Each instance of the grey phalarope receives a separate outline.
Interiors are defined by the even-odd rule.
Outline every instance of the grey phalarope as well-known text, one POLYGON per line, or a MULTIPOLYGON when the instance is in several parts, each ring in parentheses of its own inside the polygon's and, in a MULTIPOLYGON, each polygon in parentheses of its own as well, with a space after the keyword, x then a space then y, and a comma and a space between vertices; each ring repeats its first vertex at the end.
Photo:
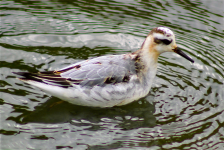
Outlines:
POLYGON ((52 95, 73 104, 86 106, 99 107, 109 107, 125 105, 145 96, 149 93, 151 87, 157 70, 157 61, 160 54, 164 52, 174 52, 182 56, 193 63, 194 61, 179 49, 176 44, 174 33, 169 29, 165 27, 157 27, 150 32, 143 43, 140 49, 132 53, 116 55, 103 56, 79 62, 59 70, 35 73, 21 72, 14 73, 23 76, 20 80, 35 86, 52 95))

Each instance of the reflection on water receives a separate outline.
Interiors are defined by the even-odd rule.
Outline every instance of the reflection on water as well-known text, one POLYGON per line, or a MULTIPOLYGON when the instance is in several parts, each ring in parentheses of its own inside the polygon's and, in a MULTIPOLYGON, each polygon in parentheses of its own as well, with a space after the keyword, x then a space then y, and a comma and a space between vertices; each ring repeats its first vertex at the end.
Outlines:
POLYGON ((76 1, 15 1, 1 1, 0 64, 0 106, 1 118, 0 132, 2 139, 1 149, 117 149, 121 148, 148 149, 223 149, 224 145, 224 84, 224 63, 223 58, 224 40, 224 12, 223 8, 224 4, 223 0, 211 1, 202 0, 198 1, 181 0, 159 1, 85 1, 80 0, 76 1), (158 26, 167 26, 175 32, 178 46, 188 55, 195 60, 193 64, 174 54, 163 54, 159 59, 159 68, 153 87, 148 96, 138 101, 125 106, 104 109, 76 106, 47 95, 41 91, 16 79, 12 72, 23 71, 44 71, 58 69, 81 60, 102 55, 127 53, 139 49, 145 37, 151 29, 158 26))
POLYGON ((59 123, 71 122, 75 124, 92 125, 96 125, 100 126, 101 122, 113 122, 118 124, 116 125, 125 130, 134 128, 145 127, 151 127, 155 126, 155 118, 153 115, 154 110, 154 106, 144 101, 145 104, 140 104, 136 102, 126 106, 121 107, 107 108, 89 108, 80 106, 72 105, 66 102, 62 101, 54 100, 57 98, 52 98, 45 103, 41 105, 36 107, 34 111, 26 112, 21 115, 16 117, 17 118, 11 117, 10 119, 15 121, 21 124, 26 124, 31 122, 46 123, 54 124, 59 123), (147 122, 148 119, 151 122, 147 122))

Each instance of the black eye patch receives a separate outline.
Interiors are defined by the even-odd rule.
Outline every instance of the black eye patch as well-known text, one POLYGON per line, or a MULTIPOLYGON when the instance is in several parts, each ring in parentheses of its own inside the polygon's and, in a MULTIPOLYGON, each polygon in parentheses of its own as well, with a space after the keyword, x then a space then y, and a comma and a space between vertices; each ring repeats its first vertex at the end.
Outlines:
POLYGON ((168 45, 172 42, 172 38, 171 40, 166 39, 162 39, 154 38, 154 42, 158 44, 164 43, 162 44, 168 45))
POLYGON ((162 43, 166 44, 164 45, 169 45, 172 41, 173 40, 164 39, 160 40, 162 41, 162 43))

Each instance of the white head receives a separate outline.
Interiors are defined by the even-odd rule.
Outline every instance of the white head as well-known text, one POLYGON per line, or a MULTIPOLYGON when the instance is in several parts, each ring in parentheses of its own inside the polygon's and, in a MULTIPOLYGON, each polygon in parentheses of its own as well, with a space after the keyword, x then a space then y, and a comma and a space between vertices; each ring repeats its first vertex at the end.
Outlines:
POLYGON ((158 54, 158 55, 164 52, 174 52, 178 54, 192 62, 194 62, 192 59, 185 54, 178 48, 176 44, 175 37, 174 33, 169 29, 165 27, 158 27, 151 30, 151 31, 144 42, 142 46, 142 49, 146 49, 152 52, 154 52, 158 54))

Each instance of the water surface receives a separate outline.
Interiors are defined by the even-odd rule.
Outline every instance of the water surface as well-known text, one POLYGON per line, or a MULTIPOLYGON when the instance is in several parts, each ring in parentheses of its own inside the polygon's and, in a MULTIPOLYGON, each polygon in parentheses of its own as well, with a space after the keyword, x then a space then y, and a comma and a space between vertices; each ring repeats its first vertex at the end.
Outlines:
POLYGON ((173 0, 167 1, 159 0, 147 1, 143 0, 115 1, 74 1, 70 0, 44 1, 15 1, 0 1, 1 18, 0 22, 1 26, 0 43, 0 119, 1 149, 89 149, 93 150, 104 149, 210 149, 223 149, 224 145, 224 56, 224 4, 223 0, 212 1, 208 0, 195 1, 191 0, 173 0), (125 106, 103 109, 78 106, 70 104, 45 93, 38 89, 18 80, 12 72, 25 71, 32 72, 54 70, 82 60, 103 55, 128 53, 137 50, 141 45, 150 30, 159 26, 167 26, 175 33, 178 46, 188 55, 195 60, 193 64, 175 54, 162 54, 159 60, 158 72, 150 92, 146 97, 125 106))

